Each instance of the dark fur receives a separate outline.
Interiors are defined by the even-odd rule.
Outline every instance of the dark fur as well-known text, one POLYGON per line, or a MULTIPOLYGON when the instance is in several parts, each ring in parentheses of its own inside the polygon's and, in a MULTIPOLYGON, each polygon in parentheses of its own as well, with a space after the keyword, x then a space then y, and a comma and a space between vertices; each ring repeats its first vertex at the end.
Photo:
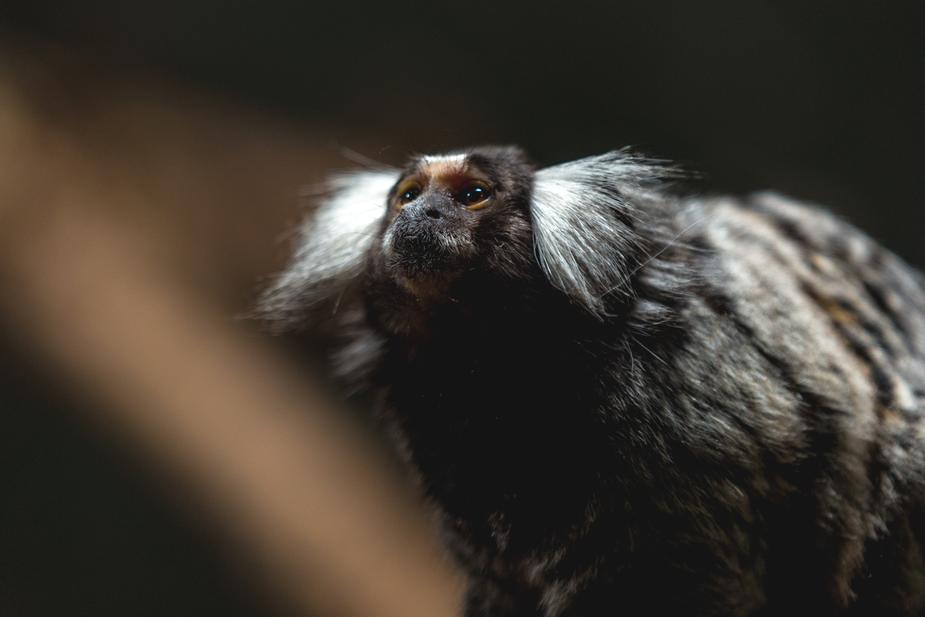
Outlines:
POLYGON ((471 151, 470 161, 495 179, 496 204, 451 224, 468 225, 473 243, 462 262, 447 266, 423 219, 410 222, 383 206, 382 235, 397 218, 408 241, 400 258, 385 256, 379 240, 372 241, 363 275, 333 290, 362 360, 366 387, 383 393, 385 412, 398 429, 427 494, 444 514, 449 545, 471 576, 467 616, 665 614, 718 615, 834 614, 911 615, 925 612, 925 504, 923 408, 925 393, 925 301, 918 274, 849 226, 820 211, 764 194, 745 200, 678 200, 617 173, 598 190, 618 193, 629 209, 611 212, 620 231, 620 254, 603 255, 627 273, 622 285, 601 298, 605 311, 594 311, 554 284, 536 259, 530 213, 533 170, 517 150, 495 148, 471 151), (412 294, 399 280, 424 271, 441 282, 432 294, 412 294))

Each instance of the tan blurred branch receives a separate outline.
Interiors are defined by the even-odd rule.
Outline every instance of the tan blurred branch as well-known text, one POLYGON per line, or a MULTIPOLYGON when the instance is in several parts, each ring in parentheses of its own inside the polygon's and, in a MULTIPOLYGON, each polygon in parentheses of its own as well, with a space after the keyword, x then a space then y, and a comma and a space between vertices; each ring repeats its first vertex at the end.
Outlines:
MULTIPOLYGON (((13 62, 0 65, 0 327, 43 359, 52 371, 98 402, 100 410, 94 420, 114 427, 160 464, 174 482, 186 488, 253 558, 254 564, 277 580, 299 606, 325 614, 394 617, 446 617, 457 613, 459 582, 434 541, 429 518, 408 499, 406 488, 388 473, 375 448, 338 413, 303 374, 238 327, 173 271, 140 218, 107 216, 107 212, 155 210, 166 192, 143 188, 170 181, 170 171, 158 167, 157 183, 142 169, 110 165, 119 151, 102 152, 92 139, 82 139, 93 127, 74 126, 81 116, 50 115, 36 102, 63 94, 53 86, 56 67, 30 63, 26 79, 13 62), (44 90, 36 86, 36 73, 41 73, 44 90)), ((199 195, 225 191, 221 175, 191 176, 189 167, 213 165, 186 152, 176 180, 199 195)), ((215 141, 214 126, 184 123, 188 141, 215 141)), ((168 130, 159 137, 147 133, 150 148, 169 153, 173 136, 168 130)), ((133 122, 159 122, 134 100, 133 122)), ((259 181, 249 189, 259 196, 259 181)))

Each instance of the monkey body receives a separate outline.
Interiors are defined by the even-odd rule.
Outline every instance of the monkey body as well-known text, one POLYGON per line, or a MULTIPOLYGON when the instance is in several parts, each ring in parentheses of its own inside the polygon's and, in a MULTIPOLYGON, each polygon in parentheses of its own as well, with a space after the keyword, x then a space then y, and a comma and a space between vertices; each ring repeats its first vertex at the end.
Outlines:
MULTIPOLYGON (((383 407, 428 495, 442 512, 449 545, 471 578, 465 614, 475 616, 650 614, 920 614, 925 608, 925 417, 925 298, 918 275, 861 233, 824 212, 766 194, 745 199, 678 200, 657 189, 649 167, 618 153, 534 172, 515 149, 487 149, 416 161, 390 184, 354 265, 327 277, 293 267, 266 298, 271 313, 295 323, 335 294, 351 307, 334 327, 350 334, 341 365, 362 374, 367 387, 382 392, 383 407)), ((308 240, 297 264, 326 253, 308 240)))

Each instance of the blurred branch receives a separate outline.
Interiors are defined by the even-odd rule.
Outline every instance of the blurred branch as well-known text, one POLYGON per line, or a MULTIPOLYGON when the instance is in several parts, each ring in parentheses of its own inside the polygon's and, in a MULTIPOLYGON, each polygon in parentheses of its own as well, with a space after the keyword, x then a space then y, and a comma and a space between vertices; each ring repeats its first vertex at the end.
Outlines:
MULTIPOLYGON (((163 126, 163 111, 145 110, 143 91, 109 99, 97 93, 85 112, 56 113, 73 77, 59 80, 61 67, 18 59, 8 53, 0 65, 0 328, 43 359, 51 371, 97 402, 100 411, 93 420, 113 427, 149 456, 219 522, 252 558, 303 610, 325 614, 394 617, 439 617, 457 614, 459 582, 434 541, 431 520, 415 505, 372 444, 328 402, 309 378, 237 327, 173 268, 142 215, 133 218, 112 213, 157 211, 170 190, 144 188, 173 186, 172 180, 197 195, 228 194, 228 183, 242 187, 242 178, 225 178, 204 149, 176 150, 177 131, 145 132, 145 147, 166 157, 174 151, 184 164, 150 169, 130 165, 139 159, 118 140, 96 143, 91 119, 101 117, 100 106, 137 126, 163 126), (197 177, 195 168, 211 171, 197 177)), ((183 143, 228 143, 227 136, 215 124, 194 122, 202 113, 201 104, 183 126, 183 143)), ((246 188, 258 199, 263 180, 255 179, 246 188)), ((253 140, 262 129, 242 115, 253 140)), ((183 118, 183 106, 170 109, 173 118, 183 118)), ((268 130, 264 144, 275 143, 268 130)), ((296 160, 283 163, 296 170, 296 160)))

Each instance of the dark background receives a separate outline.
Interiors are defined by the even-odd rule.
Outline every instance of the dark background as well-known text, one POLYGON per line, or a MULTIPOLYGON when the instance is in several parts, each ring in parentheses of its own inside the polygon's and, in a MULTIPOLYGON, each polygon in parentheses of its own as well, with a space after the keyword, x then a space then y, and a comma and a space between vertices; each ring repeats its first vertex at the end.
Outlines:
MULTIPOLYGON (((627 145, 699 172, 688 189, 703 192, 741 192, 771 188, 824 204, 851 219, 914 264, 925 267, 925 244, 921 240, 922 143, 925 138, 925 50, 922 2, 641 1, 604 3, 472 2, 466 3, 328 2, 113 1, 0 2, 0 32, 46 38, 119 72, 148 72, 337 137, 323 148, 352 148, 371 158, 396 164, 410 151, 429 151, 484 142, 518 143, 540 163, 550 163, 627 145)), ((163 501, 140 468, 73 418, 70 401, 56 399, 28 363, 9 355, 0 366, 0 490, 0 614, 16 616, 266 615, 270 612, 201 529, 163 501)))

